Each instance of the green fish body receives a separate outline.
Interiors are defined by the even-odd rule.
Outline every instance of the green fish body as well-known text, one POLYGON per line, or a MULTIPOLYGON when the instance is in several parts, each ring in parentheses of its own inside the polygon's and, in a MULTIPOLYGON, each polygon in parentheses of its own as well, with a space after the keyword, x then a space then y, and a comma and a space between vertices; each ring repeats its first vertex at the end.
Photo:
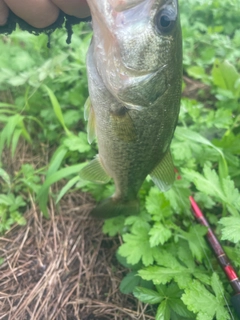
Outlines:
POLYGON ((111 177, 115 184, 115 192, 112 197, 101 202, 92 212, 94 216, 102 218, 109 218, 122 214, 133 214, 139 211, 137 194, 148 173, 162 192, 168 190, 173 182, 175 177, 171 156, 169 148, 177 122, 179 111, 181 92, 182 62, 182 46, 178 4, 176 0, 89 0, 93 23, 93 38, 87 56, 87 62, 89 93, 89 99, 85 107, 85 116, 88 121, 88 138, 90 143, 97 136, 99 155, 80 172, 80 176, 84 179, 100 183, 106 183, 111 177))

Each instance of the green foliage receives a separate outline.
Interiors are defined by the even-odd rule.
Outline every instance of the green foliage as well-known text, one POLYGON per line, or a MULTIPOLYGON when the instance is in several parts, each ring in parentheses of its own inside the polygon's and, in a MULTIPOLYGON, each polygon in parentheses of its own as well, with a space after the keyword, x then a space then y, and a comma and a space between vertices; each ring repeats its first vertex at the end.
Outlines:
POLYGON ((222 231, 222 240, 227 240, 231 241, 235 243, 239 243, 240 241, 240 216, 236 216, 238 217, 232 217, 222 218, 220 221, 220 222, 223 226, 222 231))
MULTIPOLYGON (((205 241, 206 228, 196 224, 191 214, 189 198, 192 194, 207 217, 217 236, 224 241, 226 251, 238 271, 240 267, 239 251, 240 245, 240 75, 239 49, 240 45, 240 4, 238 0, 180 0, 183 40, 184 89, 178 126, 171 147, 176 171, 176 180, 171 190, 163 194, 152 183, 148 176, 139 193, 142 211, 139 216, 117 217, 104 221, 103 232, 111 236, 121 235, 123 240, 117 254, 118 261, 129 270, 119 287, 123 293, 131 293, 142 302, 152 304, 156 311, 155 318, 164 320, 199 319, 236 319, 228 299, 232 292, 214 256, 205 241)), ((65 194, 74 190, 89 191, 98 202, 114 193, 113 184, 97 185, 81 180, 78 174, 81 169, 97 152, 96 144, 88 145, 83 106, 88 96, 85 59, 91 36, 87 25, 75 26, 71 46, 65 44, 66 34, 59 29, 51 37, 52 49, 47 49, 47 36, 34 37, 22 31, 15 32, 11 37, 1 36, 0 41, 1 58, 0 67, 0 234, 9 229, 13 223, 25 224, 22 214, 31 200, 38 204, 43 214, 48 218, 48 200, 50 196, 57 204, 65 194), (11 171, 11 162, 23 140, 25 144, 30 144, 33 154, 41 155, 43 150, 49 159, 47 166, 42 165, 42 161, 35 165, 25 164, 19 166, 15 173, 11 171), (64 179, 65 183, 58 193, 54 192, 53 184, 64 179)))
POLYGON ((25 207, 26 203, 24 202, 22 197, 20 196, 15 197, 12 193, 10 193, 6 195, 4 194, 0 194, 0 234, 9 229, 14 223, 18 223, 20 225, 25 225, 26 222, 20 211, 21 207, 25 207))
POLYGON ((157 320, 160 319, 180 319, 178 320, 187 319, 192 319, 193 315, 186 307, 180 299, 182 295, 183 291, 179 289, 175 283, 171 283, 169 286, 161 285, 156 285, 156 291, 152 290, 142 287, 136 287, 133 293, 135 297, 136 297, 141 301, 145 303, 152 304, 157 304, 161 303, 157 309, 156 318, 157 320))
POLYGON ((127 262, 130 264, 137 264, 141 259, 143 263, 143 264, 147 266, 153 263, 155 255, 156 255, 158 250, 155 249, 157 248, 152 248, 149 241, 149 235, 150 227, 143 227, 137 226, 132 229, 132 233, 128 235, 128 233, 123 235, 123 239, 125 243, 119 248, 119 254, 127 258, 127 262))
POLYGON ((214 294, 210 292, 198 281, 194 281, 191 287, 185 290, 185 292, 182 297, 183 302, 188 306, 188 309, 198 314, 197 320, 212 320, 216 315, 216 319, 219 320, 229 319, 229 315, 227 311, 224 307, 225 301, 224 302, 223 288, 216 273, 213 273, 211 280, 211 286, 213 290, 214 294))

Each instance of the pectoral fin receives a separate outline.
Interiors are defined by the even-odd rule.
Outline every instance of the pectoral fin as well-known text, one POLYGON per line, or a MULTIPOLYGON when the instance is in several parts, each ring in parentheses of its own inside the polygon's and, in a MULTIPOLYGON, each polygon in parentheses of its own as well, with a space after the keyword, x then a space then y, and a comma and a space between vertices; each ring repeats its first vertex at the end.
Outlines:
POLYGON ((135 141, 136 139, 136 130, 132 119, 129 114, 129 110, 127 108, 123 107, 117 112, 112 112, 110 116, 111 118, 112 127, 115 134, 119 139, 124 141, 127 142, 135 141))
POLYGON ((163 158, 160 162, 155 168, 150 175, 153 181, 160 190, 164 192, 168 190, 171 186, 173 183, 175 179, 174 167, 170 151, 167 151, 163 158))
POLYGON ((94 159, 81 170, 79 174, 82 179, 97 183, 103 184, 108 182, 111 178, 105 171, 101 163, 99 156, 95 156, 97 157, 94 159))
POLYGON ((89 118, 89 115, 91 106, 91 102, 90 97, 88 97, 84 105, 84 118, 86 122, 89 118))
POLYGON ((85 103, 84 108, 84 119, 89 121, 88 122, 87 128, 88 140, 89 144, 91 144, 95 138, 96 136, 95 123, 95 115, 93 107, 92 107, 90 98, 89 96, 85 103))

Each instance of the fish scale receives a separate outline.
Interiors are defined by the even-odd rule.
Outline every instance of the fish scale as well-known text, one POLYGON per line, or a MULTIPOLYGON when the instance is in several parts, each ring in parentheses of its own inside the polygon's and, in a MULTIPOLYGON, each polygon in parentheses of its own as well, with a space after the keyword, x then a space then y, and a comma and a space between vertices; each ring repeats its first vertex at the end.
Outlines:
POLYGON ((101 218, 109 218, 122 214, 136 214, 139 210, 137 195, 145 178, 149 174, 160 190, 165 191, 169 189, 175 178, 171 156, 169 148, 177 122, 179 110, 181 91, 182 61, 181 32, 177 0, 127 0, 123 1, 111 0, 89 0, 93 23, 93 39, 87 55, 87 63, 89 98, 84 109, 88 119, 88 133, 90 143, 96 135, 98 143, 99 154, 79 173, 82 178, 92 181, 105 183, 113 178, 115 186, 115 192, 112 197, 104 200, 93 209, 92 215, 101 218))

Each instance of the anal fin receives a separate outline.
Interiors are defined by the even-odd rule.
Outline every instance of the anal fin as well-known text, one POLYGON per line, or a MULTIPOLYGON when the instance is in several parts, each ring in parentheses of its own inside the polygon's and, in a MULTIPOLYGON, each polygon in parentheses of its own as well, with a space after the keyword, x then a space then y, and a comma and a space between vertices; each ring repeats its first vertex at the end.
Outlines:
POLYGON ((95 156, 97 157, 91 161, 81 170, 79 174, 81 179, 86 180, 97 183, 102 184, 107 183, 111 178, 106 172, 103 167, 100 160, 99 156, 95 156))
POLYGON ((160 190, 164 192, 168 190, 169 190, 175 179, 174 165, 173 164, 172 157, 170 151, 167 151, 163 158, 160 162, 151 173, 150 175, 153 181, 160 190))

